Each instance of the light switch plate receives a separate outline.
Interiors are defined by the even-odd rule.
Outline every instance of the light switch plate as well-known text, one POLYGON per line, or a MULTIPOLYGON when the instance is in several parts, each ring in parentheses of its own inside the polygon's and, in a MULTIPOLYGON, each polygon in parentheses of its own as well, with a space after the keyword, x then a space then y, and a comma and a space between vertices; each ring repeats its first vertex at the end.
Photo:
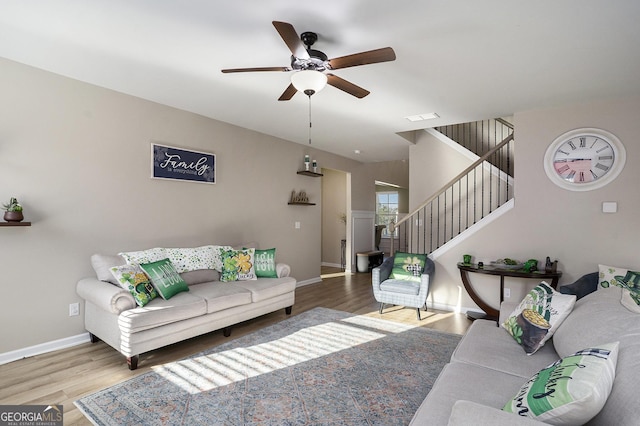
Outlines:
POLYGON ((605 213, 616 213, 617 211, 617 202, 603 202, 602 205, 602 212, 605 213))

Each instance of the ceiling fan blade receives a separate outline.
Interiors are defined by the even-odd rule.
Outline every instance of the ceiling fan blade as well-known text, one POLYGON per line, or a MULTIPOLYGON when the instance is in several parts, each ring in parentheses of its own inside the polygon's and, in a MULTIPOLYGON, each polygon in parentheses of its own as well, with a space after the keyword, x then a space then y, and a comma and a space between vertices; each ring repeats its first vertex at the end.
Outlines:
POLYGON ((294 57, 301 59, 309 59, 310 57, 305 47, 296 31, 292 25, 288 23, 284 22, 276 21, 272 21, 274 26, 289 49, 294 57))
POLYGON ((387 47, 383 48, 335 58, 329 60, 330 69, 338 69, 369 64, 391 61, 396 59, 395 53, 391 47, 387 47))
POLYGON ((335 75, 331 74, 326 74, 328 78, 327 83, 337 88, 358 98, 363 98, 369 94, 370 92, 354 84, 335 75))
POLYGON ((220 70, 224 73, 250 72, 276 71, 285 72, 293 70, 289 67, 256 67, 252 68, 242 68, 226 69, 220 70))
POLYGON ((294 84, 289 84, 289 85, 278 99, 280 101, 287 101, 291 99, 297 92, 297 89, 292 85, 294 84))

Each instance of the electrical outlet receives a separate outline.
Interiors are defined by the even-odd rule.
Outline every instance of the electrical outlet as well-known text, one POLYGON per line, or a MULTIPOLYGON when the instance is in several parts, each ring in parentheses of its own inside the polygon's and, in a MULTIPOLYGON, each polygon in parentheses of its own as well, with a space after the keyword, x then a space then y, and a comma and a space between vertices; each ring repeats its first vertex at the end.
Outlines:
POLYGON ((506 299, 510 298, 510 289, 508 288, 504 288, 504 298, 506 299))
POLYGON ((79 303, 76 302, 69 305, 69 316, 75 316, 79 315, 79 303))
POLYGON ((301 227, 301 223, 298 221, 297 220, 294 224, 295 229, 300 229, 301 227))

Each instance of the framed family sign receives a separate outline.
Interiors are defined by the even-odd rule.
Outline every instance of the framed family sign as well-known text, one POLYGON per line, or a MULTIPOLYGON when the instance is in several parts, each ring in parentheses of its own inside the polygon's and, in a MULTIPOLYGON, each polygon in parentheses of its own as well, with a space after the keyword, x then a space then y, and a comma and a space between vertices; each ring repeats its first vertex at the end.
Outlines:
POLYGON ((152 178, 163 179, 169 179, 213 184, 216 183, 216 175, 215 171, 216 163, 216 158, 215 154, 183 149, 169 146, 152 143, 152 178))

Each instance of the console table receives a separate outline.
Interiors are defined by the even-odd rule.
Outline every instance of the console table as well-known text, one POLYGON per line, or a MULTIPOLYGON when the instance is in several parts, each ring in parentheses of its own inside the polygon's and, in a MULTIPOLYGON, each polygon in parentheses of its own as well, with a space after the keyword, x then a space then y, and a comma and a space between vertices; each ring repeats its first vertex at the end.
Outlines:
POLYGON ((550 279, 552 288, 557 288, 558 281, 562 274, 561 271, 550 272, 540 271, 527 272, 523 270, 518 270, 495 267, 487 264, 479 268, 477 264, 472 264, 458 263, 457 265, 460 271, 462 281, 466 290, 472 299, 486 314, 484 315, 473 312, 467 312, 467 317, 472 320, 481 318, 494 320, 498 320, 499 315, 499 311, 488 305, 475 291, 471 285, 469 279, 469 273, 475 273, 500 276, 500 302, 504 301, 504 281, 505 277, 523 278, 536 279, 540 280, 545 279, 550 279))

